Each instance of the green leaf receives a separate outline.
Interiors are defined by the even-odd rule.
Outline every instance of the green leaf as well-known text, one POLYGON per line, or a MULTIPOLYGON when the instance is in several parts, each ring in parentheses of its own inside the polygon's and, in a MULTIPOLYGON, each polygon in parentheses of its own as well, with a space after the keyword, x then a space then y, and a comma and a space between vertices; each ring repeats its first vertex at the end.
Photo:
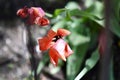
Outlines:
POLYGON ((103 2, 101 2, 97 0, 89 0, 85 1, 88 2, 84 4, 88 4, 85 6, 89 6, 85 11, 90 13, 100 18, 104 18, 103 17, 104 10, 103 12, 104 7, 103 2), (92 2, 92 3, 91 4, 91 2, 92 2), (91 5, 88 5, 89 4, 91 5))
POLYGON ((103 11, 104 7, 103 3, 99 1, 95 1, 94 5, 92 6, 94 7, 92 12, 91 10, 91 13, 100 18, 103 18, 103 14, 104 12, 103 11))
POLYGON ((67 77, 67 80, 74 80, 74 79, 77 74, 79 70, 82 65, 81 65, 83 61, 84 57, 86 54, 86 52, 88 48, 89 43, 85 43, 78 46, 76 46, 72 47, 75 49, 73 49, 74 53, 68 58, 67 63, 67 69, 66 67, 67 71, 67 75, 66 73, 67 77))
POLYGON ((63 12, 67 10, 64 8, 62 9, 56 9, 54 13, 54 16, 57 16, 63 12))
POLYGON ((93 6, 93 3, 97 0, 85 0, 84 3, 85 1, 85 5, 87 8, 90 7, 92 4, 93 6))
POLYGON ((110 65, 110 80, 115 80, 114 75, 114 69, 113 65, 114 65, 113 61, 113 57, 112 57, 110 65))
POLYGON ((113 17, 111 21, 111 24, 110 29, 113 33, 119 37, 120 37, 120 27, 119 23, 116 18, 113 17))
POLYGON ((70 19, 71 21, 71 17, 69 12, 68 9, 64 8, 62 9, 56 9, 54 13, 54 17, 55 15, 56 19, 59 18, 63 19, 61 20, 65 19, 69 21, 70 19))
POLYGON ((60 71, 60 67, 62 66, 57 66, 59 67, 56 67, 50 70, 50 73, 53 75, 60 71))
POLYGON ((113 13, 111 13, 115 15, 117 20, 120 20, 120 0, 116 0, 112 1, 112 7, 113 13))
POLYGON ((70 2, 69 1, 65 7, 67 9, 79 9, 80 8, 79 4, 73 1, 70 2))
POLYGON ((98 61, 99 59, 99 50, 97 48, 97 50, 93 52, 90 58, 86 60, 85 66, 89 69, 88 70, 92 69, 98 61))
POLYGON ((110 19, 111 23, 110 21, 111 24, 110 29, 113 33, 119 37, 120 37, 120 23, 119 25, 120 17, 120 1, 118 0, 112 1, 113 5, 112 3, 112 8, 113 12, 111 16, 111 21, 110 19))
POLYGON ((49 13, 46 12, 45 14, 46 16, 51 18, 52 16, 53 18, 53 15, 49 13))
POLYGON ((71 43, 75 46, 77 46, 85 43, 90 41, 90 37, 81 35, 76 33, 77 32, 73 32, 71 33, 73 34, 69 35, 69 39, 71 43))
POLYGON ((70 14, 68 10, 66 10, 66 17, 65 17, 67 21, 72 21, 70 14))
POLYGON ((47 53, 46 52, 44 56, 43 57, 43 58, 39 63, 37 70, 37 74, 39 74, 44 67, 47 62, 49 61, 49 57, 47 53))
POLYGON ((99 53, 97 48, 92 54, 90 58, 86 60, 85 66, 82 71, 81 71, 75 79, 75 80, 79 80, 90 70, 95 66, 99 59, 99 53))
POLYGON ((53 25, 52 29, 56 31, 58 30, 56 29, 63 28, 66 24, 66 20, 62 20, 53 25))
POLYGON ((92 14, 85 11, 82 11, 78 9, 73 9, 75 10, 70 10, 70 16, 76 16, 80 17, 87 18, 94 21, 103 27, 104 25, 104 20, 103 19, 96 16, 92 14))

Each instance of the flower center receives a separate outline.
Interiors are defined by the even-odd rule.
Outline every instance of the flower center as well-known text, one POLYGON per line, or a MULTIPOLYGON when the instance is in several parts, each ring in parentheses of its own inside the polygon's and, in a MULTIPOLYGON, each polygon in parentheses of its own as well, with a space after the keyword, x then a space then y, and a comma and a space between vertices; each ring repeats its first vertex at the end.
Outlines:
POLYGON ((55 42, 59 39, 62 38, 60 35, 58 35, 54 37, 52 41, 55 42))

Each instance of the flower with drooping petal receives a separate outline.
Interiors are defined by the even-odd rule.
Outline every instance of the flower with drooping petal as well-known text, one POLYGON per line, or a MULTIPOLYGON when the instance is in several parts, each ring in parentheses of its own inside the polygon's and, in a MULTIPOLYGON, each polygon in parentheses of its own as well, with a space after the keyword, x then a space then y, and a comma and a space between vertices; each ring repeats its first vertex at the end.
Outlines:
POLYGON ((17 15, 24 19, 25 18, 27 18, 28 14, 28 8, 26 7, 22 8, 24 9, 20 9, 17 11, 17 15))
POLYGON ((58 29, 57 32, 52 31, 54 30, 49 30, 48 34, 44 37, 43 38, 38 40, 39 44, 39 47, 41 51, 44 51, 50 49, 49 52, 50 59, 51 63, 55 65, 56 67, 58 63, 58 60, 59 58, 65 61, 67 60, 65 59, 73 53, 73 52, 69 46, 69 45, 61 38, 70 34, 70 31, 69 31, 65 29, 58 29))
POLYGON ((33 7, 29 8, 25 7, 22 9, 20 9, 17 11, 17 15, 24 19, 27 19, 27 23, 33 25, 31 24, 36 24, 41 26, 45 26, 49 24, 49 20, 46 18, 45 17, 45 13, 42 8, 38 7, 33 7))
POLYGON ((42 18, 38 17, 37 17, 35 21, 35 24, 42 26, 48 25, 50 23, 48 19, 43 17, 42 18))

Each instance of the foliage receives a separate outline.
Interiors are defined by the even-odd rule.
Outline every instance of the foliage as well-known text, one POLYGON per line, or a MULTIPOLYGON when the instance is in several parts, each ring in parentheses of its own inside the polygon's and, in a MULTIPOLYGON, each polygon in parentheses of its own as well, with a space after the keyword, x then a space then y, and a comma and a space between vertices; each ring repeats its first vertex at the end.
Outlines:
MULTIPOLYGON (((84 10, 81 10, 78 4, 74 2, 70 2, 66 5, 64 9, 56 9, 53 15, 53 17, 51 21, 53 24, 52 30, 53 29, 57 29, 62 27, 63 28, 70 30, 72 34, 65 39, 69 42, 69 43, 74 51, 74 54, 68 58, 66 66, 66 72, 67 80, 73 80, 76 76, 80 70, 83 62, 85 58, 85 55, 87 55, 87 51, 92 47, 94 48, 94 45, 96 45, 98 36, 100 31, 104 26, 103 14, 103 6, 102 2, 96 1, 95 0, 94 4, 88 5, 90 6, 84 10), (69 4, 74 4, 74 8, 72 5, 69 4)), ((97 54, 99 53, 97 48, 95 53, 96 55, 95 57, 93 52, 93 56, 91 52, 92 57, 89 57, 91 58, 87 60, 86 65, 90 65, 89 69, 85 70, 87 71, 81 76, 82 78, 85 74, 87 72, 94 67, 96 63, 99 59, 96 57, 100 56, 97 54)), ((87 67, 89 66, 85 66, 85 68, 83 70, 87 67)), ((87 5, 87 0, 86 3, 87 5)), ((76 80, 78 80, 77 78, 76 80)))
MULTIPOLYGON (((74 52, 67 60, 66 64, 65 64, 62 62, 59 63, 58 68, 54 68, 51 73, 52 74, 54 74, 58 72, 62 66, 66 66, 66 80, 77 80, 81 79, 84 75, 94 67, 99 60, 99 49, 98 51, 99 46, 98 43, 99 35, 101 31, 104 27, 104 8, 103 3, 102 1, 94 0, 85 0, 84 3, 85 1, 84 9, 81 8, 78 3, 72 1, 72 2, 67 3, 65 7, 61 9, 56 9, 53 14, 46 13, 46 15, 50 18, 51 22, 51 28, 56 31, 56 30, 60 28, 64 28, 70 31, 72 34, 65 38, 66 40, 70 45, 74 52), (91 56, 87 59, 85 59, 85 57, 87 54, 90 49, 91 56), (85 64, 84 69, 83 67, 82 69, 83 63, 85 60, 85 64), (79 72, 79 76, 78 74, 79 72)), ((119 20, 120 14, 120 3, 116 0, 113 5, 114 6, 114 5, 118 6, 116 8, 112 7, 113 12, 114 12, 112 16, 111 15, 112 21, 111 19, 111 24, 110 29, 111 27, 111 32, 117 36, 120 37, 120 28, 119 24, 120 18, 119 20)), ((44 57, 40 62, 38 66, 37 73, 40 73, 42 69, 49 60, 48 56, 44 55, 44 57)))

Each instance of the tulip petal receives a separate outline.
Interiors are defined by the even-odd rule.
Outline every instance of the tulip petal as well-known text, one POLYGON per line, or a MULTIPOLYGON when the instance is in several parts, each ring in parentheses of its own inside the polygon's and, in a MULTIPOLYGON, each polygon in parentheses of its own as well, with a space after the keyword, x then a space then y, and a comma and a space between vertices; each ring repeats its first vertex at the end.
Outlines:
POLYGON ((34 16, 38 16, 42 18, 43 17, 45 16, 45 13, 42 8, 38 7, 31 7, 31 8, 33 11, 34 16))
POLYGON ((34 10, 30 8, 28 11, 29 13, 28 24, 34 24, 35 20, 38 16, 38 15, 34 13, 34 10))
POLYGON ((69 35, 71 32, 65 29, 61 29, 61 28, 57 30, 57 35, 60 35, 61 37, 69 35))
POLYGON ((51 63, 55 66, 57 66, 59 57, 57 56, 55 51, 53 51, 55 50, 51 48, 49 52, 50 59, 51 63))
POLYGON ((49 37, 43 37, 42 39, 38 39, 39 47, 39 49, 43 51, 48 49, 55 43, 53 42, 49 39, 47 38, 49 37))
POLYGON ((45 16, 45 12, 39 7, 32 7, 28 10, 29 16, 28 23, 30 24, 34 24, 36 22, 36 18, 39 18, 37 17, 41 18, 45 16))
POLYGON ((56 34, 57 33, 52 30, 49 30, 47 36, 43 37, 43 38, 38 40, 38 41, 40 47, 38 48, 43 51, 49 49, 55 42, 52 41, 53 38, 56 34))
POLYGON ((56 35, 58 33, 54 32, 51 28, 51 31, 50 29, 47 35, 48 38, 52 40, 56 35))
POLYGON ((38 7, 33 7, 29 8, 25 7, 23 9, 19 9, 17 12, 17 15, 24 19, 25 17, 27 19, 27 23, 31 25, 33 24, 37 24, 43 26, 48 25, 49 24, 49 20, 45 18, 44 19, 45 14, 44 10, 42 8, 38 7))
POLYGON ((65 56, 68 57, 73 53, 73 52, 68 44, 66 44, 65 49, 65 56))
POLYGON ((26 8, 22 8, 24 9, 20 9, 17 11, 17 15, 21 17, 22 18, 26 18, 28 15, 28 9, 26 8))
POLYGON ((65 48, 66 42, 62 39, 61 39, 57 40, 57 41, 51 48, 53 49, 54 53, 58 55, 58 57, 65 61, 66 61, 65 52, 65 48))
POLYGON ((35 24, 42 26, 45 26, 49 24, 50 23, 48 19, 46 18, 37 17, 35 21, 35 24))

